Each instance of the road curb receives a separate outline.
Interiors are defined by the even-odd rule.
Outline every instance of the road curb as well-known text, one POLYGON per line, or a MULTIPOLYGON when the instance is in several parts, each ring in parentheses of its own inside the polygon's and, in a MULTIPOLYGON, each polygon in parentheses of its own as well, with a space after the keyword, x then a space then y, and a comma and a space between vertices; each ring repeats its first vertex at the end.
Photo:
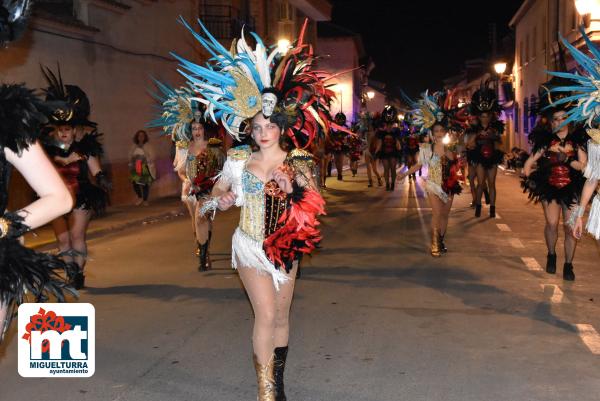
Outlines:
MULTIPOLYGON (((156 220, 160 220, 174 217, 178 217, 185 213, 184 207, 180 207, 158 214, 149 215, 138 219, 119 222, 106 227, 88 230, 87 235, 87 240, 100 238, 110 233, 119 232, 134 226, 142 226, 150 223, 156 220)), ((53 238, 48 240, 32 241, 27 246, 33 249, 41 249, 56 245, 56 240, 53 238)))

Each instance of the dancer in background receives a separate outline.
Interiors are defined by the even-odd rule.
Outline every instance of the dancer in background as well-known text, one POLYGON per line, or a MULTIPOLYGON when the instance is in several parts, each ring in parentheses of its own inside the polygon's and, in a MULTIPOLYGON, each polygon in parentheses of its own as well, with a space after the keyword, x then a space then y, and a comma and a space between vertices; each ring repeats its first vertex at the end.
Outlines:
POLYGON ((133 145, 130 149, 129 154, 129 160, 130 178, 134 191, 137 196, 136 206, 142 205, 148 206, 149 191, 152 183, 156 178, 156 168, 154 162, 154 148, 150 145, 147 133, 143 130, 138 130, 133 138, 133 145))
POLYGON ((100 164, 100 158, 104 150, 99 140, 100 135, 96 129, 96 124, 89 121, 90 105, 87 95, 76 85, 64 85, 59 69, 57 76, 48 67, 41 70, 49 85, 45 90, 46 100, 67 106, 58 105, 50 114, 47 128, 50 132, 44 140, 45 150, 66 183, 75 200, 75 206, 71 212, 52 221, 52 225, 59 247, 59 255, 67 262, 75 262, 79 269, 72 279, 73 286, 77 289, 85 288, 84 270, 87 260, 87 241, 86 237, 88 226, 93 214, 101 214, 107 205, 107 193, 111 190, 111 185, 100 164), (91 182, 94 177, 95 184, 91 182))
POLYGON ((451 116, 446 111, 439 107, 436 96, 430 96, 425 92, 422 99, 417 103, 412 103, 419 107, 412 111, 413 116, 413 123, 420 132, 430 131, 431 144, 422 142, 416 163, 400 176, 400 181, 417 171, 423 166, 428 166, 428 175, 425 181, 425 188, 428 194, 428 200, 431 206, 432 212, 431 228, 432 236, 430 252, 433 257, 438 257, 447 252, 445 241, 449 217, 454 196, 461 192, 458 175, 458 161, 455 146, 448 134, 448 127, 451 116))
POLYGON ((490 87, 487 81, 473 94, 470 107, 471 114, 478 117, 478 125, 472 128, 474 132, 470 138, 471 142, 468 146, 472 151, 470 155, 476 170, 477 184, 475 194, 475 217, 481 217, 481 199, 486 186, 489 192, 490 206, 490 217, 495 219, 496 205, 496 178, 498 165, 502 163, 504 154, 498 147, 501 143, 501 139, 504 129, 504 123, 497 118, 501 110, 497 99, 495 90, 490 87))
POLYGON ((381 114, 381 127, 376 133, 377 140, 376 157, 382 162, 384 169, 384 177, 386 184, 386 191, 394 191, 397 173, 396 172, 397 165, 401 156, 401 147, 399 131, 395 126, 397 122, 397 110, 392 106, 386 106, 381 114))
POLYGON ((572 208, 577 205, 584 180, 582 173, 587 159, 585 151, 585 132, 567 121, 570 106, 559 103, 558 98, 552 98, 552 91, 548 92, 549 88, 566 84, 555 78, 540 88, 541 109, 543 114, 529 136, 529 140, 532 145, 532 153, 525 163, 523 171, 526 178, 523 183, 523 187, 529 194, 529 198, 542 204, 546 223, 544 233, 547 249, 546 271, 550 274, 555 274, 557 260, 556 249, 559 222, 562 215, 565 232, 564 245, 565 260, 563 270, 563 278, 570 281, 574 280, 573 261, 577 244, 577 240, 572 236, 567 223, 572 208))
POLYGON ((176 146, 176 156, 174 162, 174 168, 182 182, 181 200, 186 206, 191 218, 193 234, 197 245, 198 271, 206 271, 212 269, 212 263, 210 257, 210 242, 212 238, 212 216, 206 216, 200 212, 203 198, 209 195, 215 183, 215 178, 222 168, 225 160, 225 155, 222 149, 222 140, 210 136, 209 131, 217 132, 216 125, 205 120, 193 91, 187 87, 182 87, 176 90, 162 83, 155 81, 161 93, 158 97, 161 104, 161 115, 149 125, 155 127, 162 127, 165 133, 170 135, 176 146))

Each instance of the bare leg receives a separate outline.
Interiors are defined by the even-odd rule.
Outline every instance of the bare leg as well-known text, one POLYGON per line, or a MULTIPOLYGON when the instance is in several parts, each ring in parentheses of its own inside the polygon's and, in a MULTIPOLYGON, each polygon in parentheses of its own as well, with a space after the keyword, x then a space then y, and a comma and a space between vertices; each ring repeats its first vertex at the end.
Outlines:
POLYGON ((577 240, 572 234, 571 229, 566 222, 568 221, 568 217, 571 211, 563 203, 562 207, 562 211, 564 230, 565 238, 564 242, 565 262, 568 263, 572 263, 575 253, 577 245, 577 240))
MULTIPOLYGON (((69 215, 61 216, 53 220, 51 224, 58 244, 59 252, 66 252, 72 248, 69 232, 69 228, 68 221, 69 215)), ((64 258, 66 262, 71 262, 72 260, 69 256, 65 256, 64 258)))
POLYGON ((254 352, 260 364, 268 364, 275 348, 274 343, 276 312, 277 308, 276 301, 276 293, 271 276, 267 274, 262 274, 253 268, 239 268, 238 272, 250 300, 254 313, 255 318, 252 339, 254 352))
POLYGON ((385 158, 381 160, 383 165, 384 170, 383 174, 386 185, 386 188, 389 188, 390 184, 390 175, 391 163, 391 159, 387 158, 385 158))
POLYGON ((289 333, 289 319, 291 303, 293 298, 293 294, 295 283, 296 272, 298 268, 298 263, 296 262, 288 275, 289 280, 287 283, 280 286, 280 290, 276 294, 276 315, 275 322, 274 345, 276 347, 284 347, 288 345, 289 333))
POLYGON ((557 202, 553 201, 549 203, 544 201, 542 202, 546 223, 544 232, 548 253, 552 255, 556 253, 555 249, 558 237, 558 227, 561 210, 561 206, 557 202))
POLYGON ((334 159, 338 177, 338 179, 342 179, 343 173, 344 154, 340 152, 334 154, 334 159))
POLYGON ((92 213, 88 210, 80 209, 74 209, 71 214, 69 220, 69 224, 70 228, 69 233, 73 249, 81 254, 74 257, 75 264, 76 262, 82 271, 85 265, 87 252, 86 233, 92 213))
POLYGON ((392 189, 394 188, 397 176, 396 168, 397 168, 398 159, 394 158, 391 158, 390 161, 391 184, 392 189))
POLYGON ((443 207, 443 202, 435 195, 429 193, 428 197, 432 210, 432 216, 431 225, 432 231, 439 230, 441 231, 441 215, 443 207))
POLYGON ((195 233, 196 239, 199 244, 204 244, 207 240, 208 242, 209 232, 211 228, 211 221, 204 216, 199 215, 200 208, 202 207, 202 202, 196 202, 196 209, 194 213, 193 221, 195 222, 195 233))
POLYGON ((478 164, 476 167, 477 180, 476 193, 475 204, 477 205, 481 205, 481 200, 485 186, 486 186, 486 170, 482 165, 478 164))
POLYGON ((448 202, 444 203, 442 201, 441 206, 439 220, 439 225, 440 233, 443 237, 446 233, 449 219, 449 215, 450 213, 453 201, 453 196, 449 196, 448 202))
POLYGON ((476 167, 473 165, 469 163, 468 166, 468 177, 472 199, 472 203, 475 204, 476 202, 476 184, 475 180, 477 175, 476 172, 476 167))
POLYGON ((490 206, 495 206, 496 198, 496 184, 497 166, 494 166, 486 171, 487 187, 489 192, 490 202, 490 206))

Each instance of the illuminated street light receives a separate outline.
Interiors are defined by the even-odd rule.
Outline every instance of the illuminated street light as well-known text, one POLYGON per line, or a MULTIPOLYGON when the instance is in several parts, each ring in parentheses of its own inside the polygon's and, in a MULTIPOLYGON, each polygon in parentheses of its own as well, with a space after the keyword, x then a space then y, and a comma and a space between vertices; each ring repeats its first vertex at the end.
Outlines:
POLYGON ((585 27, 587 28, 590 26, 591 20, 593 15, 598 15, 600 12, 600 0, 575 0, 575 6, 578 13, 583 17, 585 27))
POLYGON ((444 135, 446 136, 444 136, 442 141, 444 145, 448 145, 450 143, 451 139, 449 134, 448 133, 444 135))
POLYGON ((279 52, 285 55, 290 48, 290 41, 287 39, 280 39, 278 42, 277 47, 279 52))
POLYGON ((403 121, 405 117, 404 114, 400 113, 397 117, 399 121, 403 121))
POLYGON ((505 72, 507 67, 507 63, 503 62, 498 62, 494 64, 494 68, 497 74, 501 75, 505 72))
POLYGON ((375 97, 375 93, 372 91, 368 91, 367 94, 368 99, 371 100, 375 97))

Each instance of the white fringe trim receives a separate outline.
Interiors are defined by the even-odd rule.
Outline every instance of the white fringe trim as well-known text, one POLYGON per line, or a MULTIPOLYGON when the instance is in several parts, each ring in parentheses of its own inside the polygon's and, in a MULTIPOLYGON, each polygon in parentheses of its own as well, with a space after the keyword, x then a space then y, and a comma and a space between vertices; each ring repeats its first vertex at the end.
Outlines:
POLYGON ((243 268, 254 268, 259 272, 264 272, 269 273, 272 277, 275 289, 279 292, 279 286, 290 279, 281 271, 276 268, 267 257, 263 249, 263 245, 262 241, 257 241, 246 234, 238 227, 235 231, 232 240, 232 266, 234 269, 243 268))
POLYGON ((441 186, 432 182, 428 180, 427 180, 425 185, 426 191, 430 194, 437 196, 442 202, 447 203, 449 199, 449 197, 447 193, 443 190, 441 186))
POLYGON ((600 195, 596 195, 593 200, 589 215, 587 224, 586 229, 590 234, 596 238, 596 240, 600 240, 600 195))
POLYGON ((584 176, 588 179, 600 180, 600 144, 595 143, 592 139, 588 143, 588 158, 587 165, 584 172, 584 176))

